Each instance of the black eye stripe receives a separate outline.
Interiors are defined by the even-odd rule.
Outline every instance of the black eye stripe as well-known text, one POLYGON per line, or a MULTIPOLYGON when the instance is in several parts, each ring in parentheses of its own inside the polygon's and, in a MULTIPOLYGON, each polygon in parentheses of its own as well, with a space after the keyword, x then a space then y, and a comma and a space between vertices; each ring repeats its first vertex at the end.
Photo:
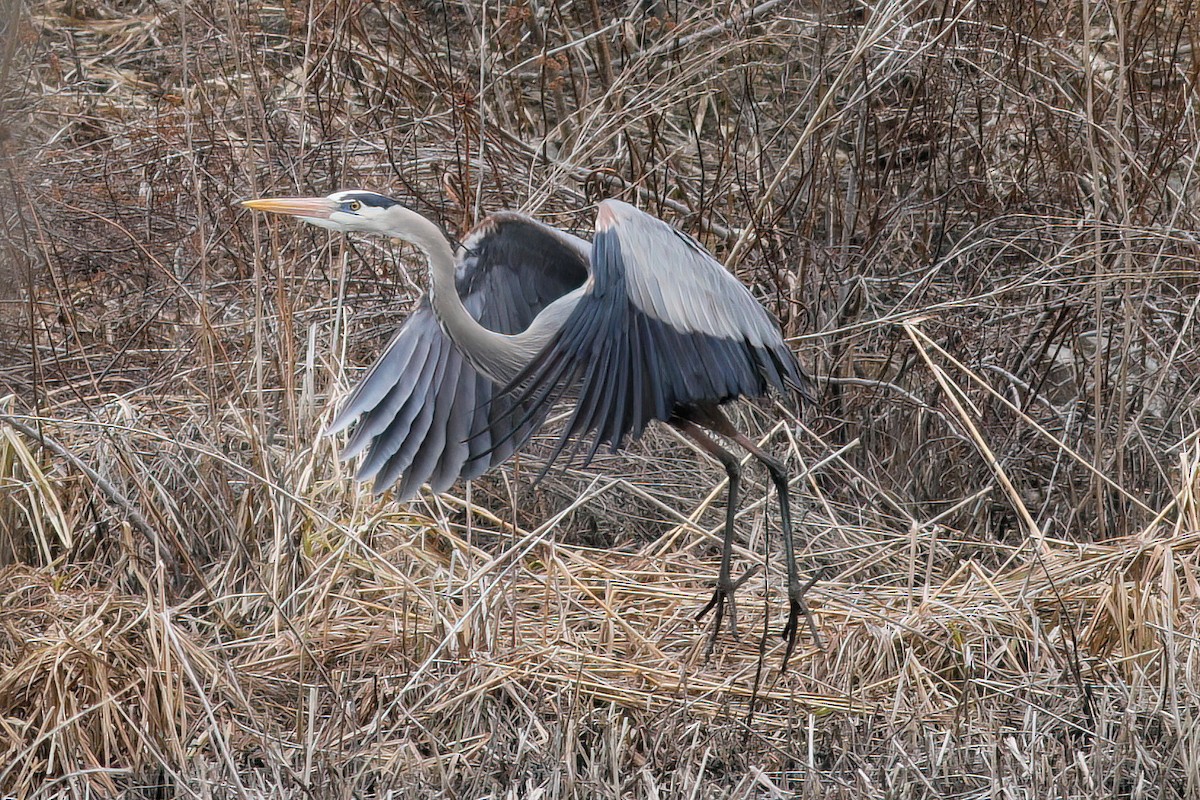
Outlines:
POLYGON ((397 200, 372 192, 347 192, 340 195, 337 199, 347 206, 356 201, 364 206, 368 206, 380 208, 388 208, 397 204, 397 200))

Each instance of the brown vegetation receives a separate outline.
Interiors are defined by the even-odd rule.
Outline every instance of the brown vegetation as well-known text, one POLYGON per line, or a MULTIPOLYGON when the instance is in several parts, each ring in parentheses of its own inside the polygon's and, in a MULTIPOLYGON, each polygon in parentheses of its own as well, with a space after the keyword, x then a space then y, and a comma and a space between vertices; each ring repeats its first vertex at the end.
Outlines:
POLYGON ((1197 797, 1200 775, 1200 498, 1200 277, 1196 9, 1191 2, 643 2, 164 3, 151 0, 7 0, 2 43, 0 334, 0 795, 24 797, 784 797, 1197 797), (698 235, 773 308, 822 387, 822 406, 797 425, 773 409, 747 410, 742 421, 796 467, 803 566, 825 576, 810 595, 829 648, 804 650, 778 675, 783 602, 775 509, 758 474, 748 488, 738 560, 770 567, 741 591, 742 639, 723 637, 705 662, 706 630, 694 621, 715 576, 721 474, 667 432, 533 487, 538 448, 476 484, 402 508, 358 485, 319 430, 421 288, 423 265, 409 249, 258 220, 234 206, 239 198, 352 187, 389 191, 459 235, 488 210, 514 207, 585 232, 595 199, 620 195, 698 235))

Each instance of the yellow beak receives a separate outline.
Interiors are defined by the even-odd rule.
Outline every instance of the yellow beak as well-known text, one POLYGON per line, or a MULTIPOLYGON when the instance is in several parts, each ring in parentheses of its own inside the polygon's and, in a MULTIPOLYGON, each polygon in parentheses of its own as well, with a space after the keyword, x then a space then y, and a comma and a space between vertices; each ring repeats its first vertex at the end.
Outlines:
POLYGON ((241 205, 252 210, 276 213, 294 216, 322 219, 329 219, 332 213, 340 208, 339 204, 326 198, 281 197, 283 198, 264 198, 241 201, 241 205))

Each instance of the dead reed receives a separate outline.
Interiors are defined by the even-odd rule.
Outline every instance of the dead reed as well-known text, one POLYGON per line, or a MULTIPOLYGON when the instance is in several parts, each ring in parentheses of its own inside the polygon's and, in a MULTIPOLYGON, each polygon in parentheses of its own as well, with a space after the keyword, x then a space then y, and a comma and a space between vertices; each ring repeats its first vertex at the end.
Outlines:
POLYGON ((0 795, 22 797, 1193 797, 1200 793, 1200 503, 1200 278, 1196 10, 1193 3, 737 2, 286 3, 8 0, 0 56, 0 248, 0 795), (405 249, 254 220, 233 204, 244 196, 356 187, 392 192, 459 235, 488 210, 514 207, 586 231, 595 199, 621 195, 697 234, 769 303, 822 383, 822 407, 799 423, 749 408, 741 420, 796 466, 804 565, 825 575, 812 596, 829 648, 804 650, 778 675, 783 614, 775 508, 759 475, 748 486, 738 560, 770 567, 740 593, 743 631, 704 661, 705 630, 694 622, 715 574, 721 474, 667 432, 532 487, 539 448, 473 485, 402 508, 355 484, 320 431, 335 401, 377 351, 423 284, 421 261, 405 249))

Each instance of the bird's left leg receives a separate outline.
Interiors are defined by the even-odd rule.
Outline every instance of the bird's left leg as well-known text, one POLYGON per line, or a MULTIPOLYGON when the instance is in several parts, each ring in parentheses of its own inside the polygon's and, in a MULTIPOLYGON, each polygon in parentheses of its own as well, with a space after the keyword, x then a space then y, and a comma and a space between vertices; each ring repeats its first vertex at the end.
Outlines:
POLYGON ((719 409, 710 409, 704 427, 734 441, 753 455, 766 467, 779 494, 782 534, 787 565, 789 608, 789 618, 781 636, 788 641, 780 670, 785 670, 797 638, 799 617, 804 616, 815 644, 822 649, 823 645, 818 630, 803 595, 817 581, 817 575, 804 584, 800 583, 794 545, 789 493, 790 484, 785 464, 767 453, 748 437, 736 429, 719 409))
POLYGON ((741 474, 740 464, 737 458, 708 436, 702 428, 688 419, 675 418, 671 424, 699 445, 703 451, 721 463, 727 472, 728 485, 721 565, 713 596, 697 616, 697 621, 715 608, 715 623, 706 654, 711 655, 720 632, 727 604, 731 630, 737 638, 737 618, 735 596, 736 590, 758 571, 758 566, 753 567, 734 582, 731 575, 733 536, 741 474))

